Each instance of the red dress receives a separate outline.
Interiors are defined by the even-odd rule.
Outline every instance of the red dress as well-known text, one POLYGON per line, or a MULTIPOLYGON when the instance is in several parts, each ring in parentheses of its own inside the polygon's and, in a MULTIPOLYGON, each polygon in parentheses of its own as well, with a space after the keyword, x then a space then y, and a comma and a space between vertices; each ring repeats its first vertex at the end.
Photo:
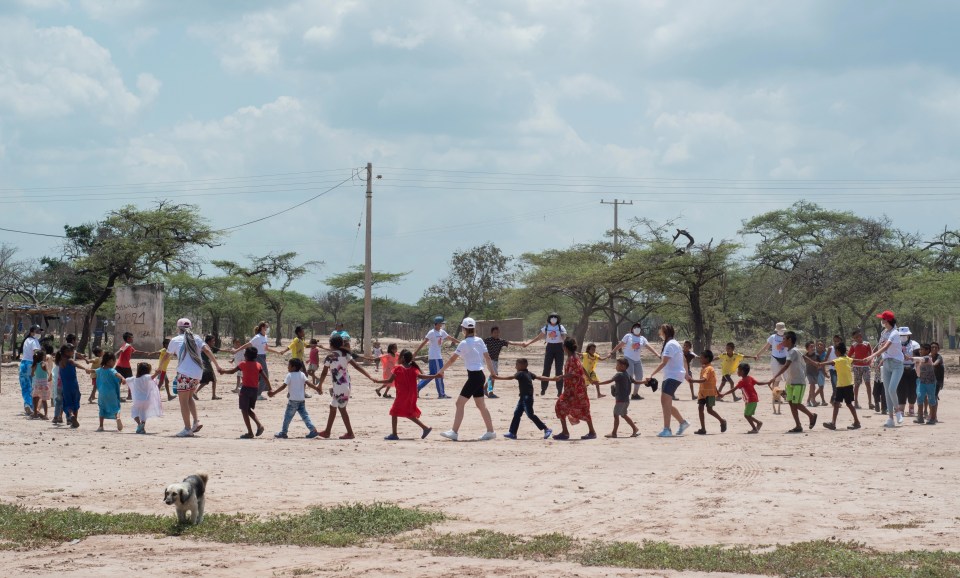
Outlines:
POLYGON ((419 418, 421 413, 417 405, 417 382, 420 371, 416 366, 405 367, 399 364, 393 369, 395 392, 395 398, 389 412, 391 416, 406 418, 419 418))
POLYGON ((565 377, 563 391, 557 400, 555 410, 558 418, 567 418, 573 426, 583 420, 590 420, 590 404, 587 392, 584 370, 579 356, 570 354, 567 358, 564 370, 565 375, 573 375, 573 377, 565 377))

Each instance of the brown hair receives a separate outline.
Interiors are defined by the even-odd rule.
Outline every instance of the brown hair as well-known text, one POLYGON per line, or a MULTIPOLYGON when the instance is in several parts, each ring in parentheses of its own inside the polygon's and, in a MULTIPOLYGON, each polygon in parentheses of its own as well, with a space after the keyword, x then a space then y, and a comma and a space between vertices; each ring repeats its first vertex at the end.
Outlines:
POLYGON ((665 348, 665 346, 669 341, 674 339, 675 335, 675 330, 673 326, 665 323, 660 326, 659 330, 663 335, 664 343, 662 347, 661 354, 665 348))

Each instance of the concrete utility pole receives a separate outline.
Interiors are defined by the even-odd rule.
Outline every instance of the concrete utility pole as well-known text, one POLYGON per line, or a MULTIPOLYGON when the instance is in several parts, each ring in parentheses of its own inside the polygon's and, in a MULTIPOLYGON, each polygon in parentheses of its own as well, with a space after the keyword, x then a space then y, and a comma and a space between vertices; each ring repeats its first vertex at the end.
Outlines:
POLYGON ((373 178, 372 163, 367 163, 366 168, 367 173, 366 188, 366 218, 365 251, 364 290, 364 311, 362 352, 368 355, 371 350, 372 330, 372 257, 371 253, 372 241, 372 188, 373 178))
POLYGON ((614 253, 617 259, 619 257, 619 238, 618 215, 618 209, 620 205, 633 205, 633 201, 627 201, 614 199, 612 202, 607 202, 601 199, 601 204, 613 205, 614 209, 614 253))

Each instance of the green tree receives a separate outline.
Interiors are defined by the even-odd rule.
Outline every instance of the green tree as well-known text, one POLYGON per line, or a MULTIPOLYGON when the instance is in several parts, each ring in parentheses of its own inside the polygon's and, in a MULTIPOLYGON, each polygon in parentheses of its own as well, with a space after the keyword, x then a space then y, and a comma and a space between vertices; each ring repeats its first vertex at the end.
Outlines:
MULTIPOLYGON (((441 302, 447 303, 466 317, 490 307, 497 296, 505 289, 512 285, 514 276, 511 270, 511 258, 503 253, 495 244, 488 243, 462 251, 455 251, 450 260, 450 274, 425 291, 424 297, 432 297, 441 302)), ((457 323, 456 335, 459 335, 460 327, 457 323)))

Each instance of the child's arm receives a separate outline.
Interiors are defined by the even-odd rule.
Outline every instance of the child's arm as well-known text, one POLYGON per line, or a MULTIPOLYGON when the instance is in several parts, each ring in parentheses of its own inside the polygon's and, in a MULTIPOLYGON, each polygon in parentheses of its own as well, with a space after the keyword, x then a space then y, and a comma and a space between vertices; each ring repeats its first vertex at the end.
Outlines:
POLYGON ((272 391, 273 390, 272 386, 269 381, 269 377, 264 368, 262 366, 260 369, 260 377, 265 380, 268 386, 268 392, 272 391))
POLYGON ((364 375, 367 379, 373 382, 378 382, 378 380, 370 375, 363 367, 356 363, 355 359, 351 359, 349 363, 353 367, 359 372, 364 375))
POLYGON ((276 389, 272 389, 268 392, 268 396, 272 398, 273 397, 283 391, 288 386, 285 382, 276 389))
MULTIPOLYGON (((595 382, 595 385, 604 385, 612 383, 615 381, 614 378, 611 378, 607 380, 599 381, 595 382)), ((634 383, 640 383, 642 382, 636 381, 634 379, 634 383)))
POLYGON ((314 389, 322 393, 321 387, 326 377, 329 370, 329 366, 324 365, 320 375, 316 380, 314 389))
POLYGON ((541 376, 536 376, 536 380, 556 382, 563 378, 570 378, 574 377, 572 373, 567 375, 563 375, 551 377, 541 376))
POLYGON ((239 371, 240 369, 239 364, 238 364, 233 367, 229 369, 218 368, 218 373, 222 375, 225 374, 233 374, 239 371))

